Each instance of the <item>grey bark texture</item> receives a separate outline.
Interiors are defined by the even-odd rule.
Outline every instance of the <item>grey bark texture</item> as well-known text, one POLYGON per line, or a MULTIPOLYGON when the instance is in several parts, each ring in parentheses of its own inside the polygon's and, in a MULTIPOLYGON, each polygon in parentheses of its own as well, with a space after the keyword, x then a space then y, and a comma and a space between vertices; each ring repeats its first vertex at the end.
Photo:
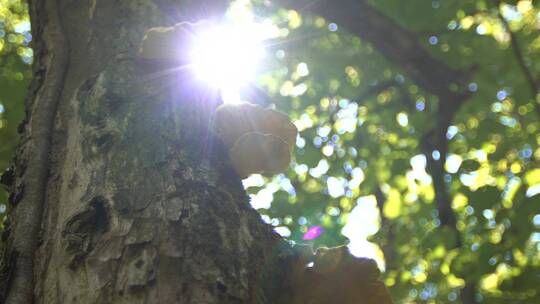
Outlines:
POLYGON ((217 106, 215 97, 170 66, 158 68, 137 58, 136 54, 145 31, 152 26, 169 26, 180 21, 195 21, 204 16, 221 14, 227 1, 111 0, 70 1, 66 0, 36 0, 30 2, 35 54, 35 77, 29 94, 28 113, 15 168, 16 180, 12 188, 12 203, 2 260, 1 297, 9 303, 288 303, 277 297, 270 299, 269 295, 278 289, 285 298, 288 292, 279 286, 287 283, 275 269, 282 259, 276 254, 283 242, 249 205, 239 179, 230 167, 225 147, 209 131, 212 110, 217 106))
POLYGON ((331 303, 336 300, 341 303, 391 303, 390 296, 378 278, 379 273, 374 261, 353 258, 344 248, 327 249, 314 253, 306 246, 291 247, 261 221, 259 214, 251 208, 238 176, 231 167, 226 146, 211 132, 212 114, 219 103, 216 92, 196 83, 185 69, 170 63, 143 60, 136 55, 143 37, 149 28, 220 16, 229 2, 224 0, 94 0, 82 1, 60 0, 30 0, 35 60, 33 81, 29 91, 26 120, 21 126, 22 140, 14 165, 7 227, 3 232, 0 254, 0 301, 11 304, 34 303, 272 303, 282 304, 331 303))

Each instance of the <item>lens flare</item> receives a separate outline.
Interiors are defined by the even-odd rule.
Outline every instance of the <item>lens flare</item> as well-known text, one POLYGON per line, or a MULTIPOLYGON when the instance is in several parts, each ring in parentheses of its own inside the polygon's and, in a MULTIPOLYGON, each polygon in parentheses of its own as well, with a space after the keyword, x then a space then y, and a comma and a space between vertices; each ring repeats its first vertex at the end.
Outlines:
POLYGON ((322 227, 318 226, 312 226, 314 227, 309 228, 305 234, 303 236, 303 240, 312 240, 318 238, 324 231, 324 229, 322 227))
POLYGON ((211 86, 221 90, 223 95, 232 96, 237 96, 240 89, 248 83, 253 80, 256 75, 257 67, 258 63, 264 55, 264 50, 261 42, 262 37, 256 30, 257 27, 235 26, 222 25, 220 26, 215 26, 196 36, 192 51, 192 61, 195 73, 197 78, 210 84, 211 86))

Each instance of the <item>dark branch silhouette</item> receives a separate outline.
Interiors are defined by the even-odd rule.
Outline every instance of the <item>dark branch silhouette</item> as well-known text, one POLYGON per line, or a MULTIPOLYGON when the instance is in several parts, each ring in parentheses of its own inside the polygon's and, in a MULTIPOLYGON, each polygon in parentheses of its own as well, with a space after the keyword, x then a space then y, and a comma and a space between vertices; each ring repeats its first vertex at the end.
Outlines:
POLYGON ((511 29, 508 22, 502 14, 500 9, 501 1, 497 0, 498 12, 498 16, 502 23, 505 29, 510 37, 510 41, 513 52, 516 59, 520 67, 529 86, 533 100, 534 107, 537 115, 540 119, 540 104, 536 101, 537 95, 540 89, 539 86, 527 65, 525 62, 524 55, 518 40, 515 33, 511 29))

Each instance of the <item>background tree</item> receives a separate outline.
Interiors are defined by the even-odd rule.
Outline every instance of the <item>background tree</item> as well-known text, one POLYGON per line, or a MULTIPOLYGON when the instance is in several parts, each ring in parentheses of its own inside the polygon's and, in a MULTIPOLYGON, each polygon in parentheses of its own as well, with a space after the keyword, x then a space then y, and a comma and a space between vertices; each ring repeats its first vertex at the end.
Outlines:
MULTIPOLYGON (((353 252, 364 255, 369 248, 386 265, 385 280, 397 302, 457 303, 538 303, 540 228, 538 123, 540 116, 537 78, 539 10, 532 1, 341 1, 277 1, 251 4, 257 17, 271 19, 280 29, 278 37, 268 43, 264 74, 247 98, 288 113, 300 130, 294 162, 287 174, 269 178, 255 175, 243 182, 262 218, 292 240, 330 246, 343 244, 349 236, 353 252), (368 243, 359 241, 365 234, 376 232, 368 243), (379 213, 374 219, 361 215, 379 213)), ((86 297, 129 297, 113 294, 110 290, 125 290, 132 295, 144 290, 164 268, 194 276, 175 279, 175 287, 185 282, 216 282, 216 272, 228 278, 213 287, 226 295, 245 299, 249 287, 233 285, 233 278, 265 256, 268 233, 254 219, 258 216, 241 206, 242 194, 217 144, 209 146, 191 139, 206 138, 205 118, 186 114, 188 109, 205 114, 194 102, 162 106, 176 90, 153 94, 154 82, 137 83, 133 53, 147 27, 167 25, 209 13, 200 6, 184 12, 182 4, 167 0, 155 6, 144 1, 108 4, 97 1, 85 8, 60 1, 57 19, 54 7, 35 11, 33 33, 56 33, 45 25, 62 20, 64 40, 46 46, 34 45, 35 75, 29 101, 48 89, 60 94, 57 121, 51 134, 51 169, 45 205, 45 229, 38 257, 56 253, 58 260, 69 260, 70 270, 44 272, 59 265, 38 258, 38 294, 52 301, 75 295, 61 295, 40 275, 53 276, 48 280, 74 283, 99 292, 86 297), (220 262, 241 261, 238 267, 223 269, 205 259, 223 251, 221 243, 238 244, 247 237, 230 232, 251 226, 250 234, 261 239, 226 249, 220 262), (180 257, 177 241, 190 246, 189 259, 155 267, 156 250, 180 257), (117 278, 102 277, 73 280, 73 273, 99 273, 99 267, 116 270, 117 278), (62 87, 38 86, 54 69, 67 81, 62 87), (148 219, 161 212, 179 217, 155 222, 148 219), (242 217, 249 219, 235 227, 223 218, 242 217), (156 184, 192 190, 157 189, 156 184), (67 51, 59 45, 69 45, 69 56, 59 56, 67 51), (208 155, 207 163, 194 156, 208 155), (129 190, 114 185, 134 185, 129 190), (107 285, 113 280, 123 286, 107 285)), ((15 127, 24 107, 21 98, 29 70, 18 60, 31 58, 23 3, 3 0, 0 15, 3 26, 0 30, 3 75, 12 75, 14 79, 2 78, 1 165, 6 166, 15 141, 15 127)), ((28 147, 36 147, 36 136, 23 136, 22 149, 18 152, 16 174, 30 175, 21 166, 29 157, 28 147)), ((29 191, 21 184, 13 184, 11 202, 20 207, 29 191)), ((207 286, 197 285, 191 300, 218 294, 207 286)), ((175 99, 192 100, 200 97, 175 95, 175 99)), ((44 41, 58 39, 58 35, 44 36, 44 41)))

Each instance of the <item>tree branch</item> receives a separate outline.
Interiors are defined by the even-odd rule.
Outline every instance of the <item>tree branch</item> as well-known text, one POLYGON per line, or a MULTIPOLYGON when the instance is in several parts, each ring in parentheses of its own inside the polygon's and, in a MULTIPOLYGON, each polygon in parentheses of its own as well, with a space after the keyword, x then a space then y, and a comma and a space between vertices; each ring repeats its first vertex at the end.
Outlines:
POLYGON ((418 40, 415 34, 403 28, 390 18, 368 4, 366 0, 336 0, 332 1, 326 0, 275 0, 274 2, 279 6, 297 10, 301 12, 319 15, 344 27, 351 33, 357 35, 373 44, 390 62, 401 67, 408 76, 425 90, 435 95, 449 97, 444 99, 456 105, 466 97, 459 94, 449 89, 452 84, 464 84, 469 77, 465 73, 448 67, 433 57, 418 40))
POLYGON ((439 214, 439 218, 442 226, 447 226, 457 231, 456 224, 457 222, 456 217, 451 207, 451 200, 450 195, 448 192, 444 178, 444 165, 446 161, 446 156, 448 152, 448 143, 446 139, 446 130, 448 125, 444 124, 438 126, 433 130, 424 135, 421 141, 422 148, 427 160, 427 169, 433 179, 433 184, 435 192, 435 201, 436 201, 439 214), (434 149, 439 152, 440 157, 436 159, 432 156, 434 149))
POLYGON ((397 85, 398 85, 397 81, 396 81, 392 79, 390 80, 378 83, 372 86, 369 86, 362 94, 357 97, 353 99, 359 103, 363 103, 364 100, 372 96, 380 93, 385 90, 397 85))
POLYGON ((394 243, 395 239, 395 231, 393 223, 384 215, 384 206, 387 200, 387 199, 380 186, 377 186, 374 194, 376 198, 377 204, 379 211, 381 220, 380 229, 386 229, 387 238, 381 247, 385 261, 386 266, 386 270, 393 270, 398 269, 398 258, 394 243))
POLYGON ((504 17, 500 9, 501 1, 497 0, 497 6, 498 16, 502 23, 505 29, 509 35, 512 48, 515 57, 522 71, 529 86, 533 100, 534 107, 537 115, 540 119, 540 105, 537 101, 537 95, 540 90, 538 83, 535 81, 534 77, 525 62, 523 53, 515 33, 511 29, 508 22, 504 17))
MULTIPOLYGON (((373 44, 387 59, 391 63, 402 68, 407 75, 416 83, 425 90, 439 97, 439 104, 435 127, 422 138, 422 149, 428 159, 427 168, 432 176, 436 195, 435 199, 442 226, 450 227, 456 234, 456 247, 462 246, 459 232, 456 227, 457 219, 451 207, 451 196, 446 186, 444 168, 448 147, 448 142, 446 136, 447 128, 451 125, 454 115, 469 95, 466 91, 460 92, 450 89, 454 85, 462 85, 468 81, 469 75, 451 68, 434 58, 430 54, 419 41, 415 34, 403 28, 393 20, 368 4, 367 0, 313 0, 276 0, 279 5, 306 13, 318 15, 335 22, 347 29, 351 33, 357 35, 373 44), (438 150, 441 156, 437 161, 431 157, 433 150, 438 150)), ((467 282, 462 299, 466 303, 475 303, 474 294, 476 289, 474 283, 467 282)))

